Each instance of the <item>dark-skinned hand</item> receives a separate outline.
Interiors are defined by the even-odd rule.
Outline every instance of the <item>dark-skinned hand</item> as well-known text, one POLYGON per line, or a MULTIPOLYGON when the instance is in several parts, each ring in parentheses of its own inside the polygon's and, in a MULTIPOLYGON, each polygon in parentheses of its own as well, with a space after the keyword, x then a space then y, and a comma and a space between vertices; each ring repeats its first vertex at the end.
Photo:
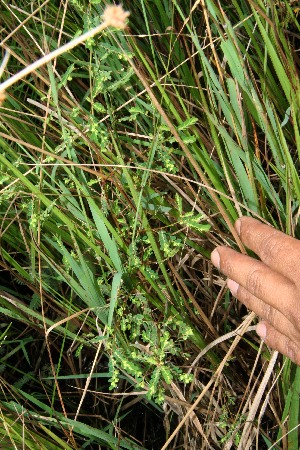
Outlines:
POLYGON ((220 246, 213 251, 211 257, 212 263, 224 274, 228 277, 227 284, 232 294, 249 309, 253 311, 263 320, 257 324, 256 332, 266 343, 270 347, 288 357, 300 366, 300 241, 254 219, 249 217, 242 217, 235 222, 235 227, 244 245, 251 250, 259 257, 261 261, 240 253, 228 247, 220 246))

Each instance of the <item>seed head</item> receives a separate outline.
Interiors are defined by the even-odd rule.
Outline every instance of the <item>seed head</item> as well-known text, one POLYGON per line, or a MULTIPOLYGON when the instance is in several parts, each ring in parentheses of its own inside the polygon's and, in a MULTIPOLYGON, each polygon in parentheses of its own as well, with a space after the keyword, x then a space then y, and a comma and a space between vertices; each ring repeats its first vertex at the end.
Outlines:
POLYGON ((103 14, 103 19, 107 24, 108 25, 115 27, 115 28, 124 29, 126 25, 126 20, 128 17, 130 13, 126 11, 124 11, 121 5, 110 5, 112 6, 107 6, 103 14))

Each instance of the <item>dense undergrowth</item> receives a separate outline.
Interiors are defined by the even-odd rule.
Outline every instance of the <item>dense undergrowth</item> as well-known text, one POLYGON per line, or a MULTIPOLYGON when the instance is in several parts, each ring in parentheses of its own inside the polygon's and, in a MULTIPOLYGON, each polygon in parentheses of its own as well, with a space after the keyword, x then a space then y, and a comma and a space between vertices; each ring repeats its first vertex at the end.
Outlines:
MULTIPOLYGON (((299 166, 300 146, 299 123, 299 9, 295 2, 225 1, 174 1, 141 0, 123 3, 123 8, 131 13, 126 30, 107 29, 20 80, 9 89, 0 110, 1 254, 0 323, 0 444, 1 448, 56 449, 161 449, 298 448, 300 370, 261 344, 252 329, 257 319, 235 301, 209 260, 211 250, 220 243, 244 250, 231 225, 239 216, 249 214, 299 238, 299 166)), ((100 23, 104 6, 100 0, 70 0, 66 2, 5 2, 0 13, 3 57, 9 51, 11 56, 2 71, 2 82, 45 54, 100 23)))

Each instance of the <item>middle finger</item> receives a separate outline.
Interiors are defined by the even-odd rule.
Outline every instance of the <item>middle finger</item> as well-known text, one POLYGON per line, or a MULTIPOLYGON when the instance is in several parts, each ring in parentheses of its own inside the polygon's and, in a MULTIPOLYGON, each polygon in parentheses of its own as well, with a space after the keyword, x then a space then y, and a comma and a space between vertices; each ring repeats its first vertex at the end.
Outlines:
POLYGON ((228 247, 218 247, 217 250, 220 256, 220 269, 223 273, 243 287, 250 293, 284 314, 290 321, 295 315, 295 309, 298 309, 297 294, 295 285, 285 277, 270 268, 260 261, 254 259, 246 255, 241 254, 228 247))

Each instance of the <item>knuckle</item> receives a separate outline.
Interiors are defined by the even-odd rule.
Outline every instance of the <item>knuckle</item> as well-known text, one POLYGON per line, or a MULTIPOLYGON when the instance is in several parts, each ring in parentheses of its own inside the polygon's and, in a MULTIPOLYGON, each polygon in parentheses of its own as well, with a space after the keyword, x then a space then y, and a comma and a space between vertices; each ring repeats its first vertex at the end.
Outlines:
POLYGON ((253 269, 255 270, 250 271, 247 278, 246 282, 246 286, 245 286, 247 290, 257 297, 261 297, 262 293, 262 282, 263 280, 261 270, 257 269, 253 269))
POLYGON ((227 257, 227 258, 222 255, 224 257, 222 258, 221 259, 221 266, 222 272, 226 274, 227 276, 231 277, 234 271, 234 268, 230 258, 227 257))
POLYGON ((296 332, 300 333, 300 308, 298 305, 298 301, 293 309, 286 314, 287 317, 294 326, 296 331, 296 332))
POLYGON ((300 366, 300 342, 299 342, 296 352, 294 356, 295 356, 293 361, 298 365, 300 366))
POLYGON ((276 257, 280 249, 280 246, 278 242, 278 236, 276 230, 274 230, 274 232, 269 235, 264 241, 261 247, 260 252, 261 259, 266 260, 277 258, 276 257))
POLYGON ((272 325, 274 325, 274 309, 268 304, 264 304, 263 306, 263 310, 262 315, 263 313, 263 319, 270 323, 272 325))
POLYGON ((262 318, 268 322, 272 325, 276 325, 277 320, 276 319, 276 310, 268 304, 266 303, 264 303, 262 309, 262 318))
POLYGON ((289 339, 286 340, 285 349, 285 355, 290 359, 295 362, 298 360, 300 361, 300 349, 298 345, 293 341, 289 339))

